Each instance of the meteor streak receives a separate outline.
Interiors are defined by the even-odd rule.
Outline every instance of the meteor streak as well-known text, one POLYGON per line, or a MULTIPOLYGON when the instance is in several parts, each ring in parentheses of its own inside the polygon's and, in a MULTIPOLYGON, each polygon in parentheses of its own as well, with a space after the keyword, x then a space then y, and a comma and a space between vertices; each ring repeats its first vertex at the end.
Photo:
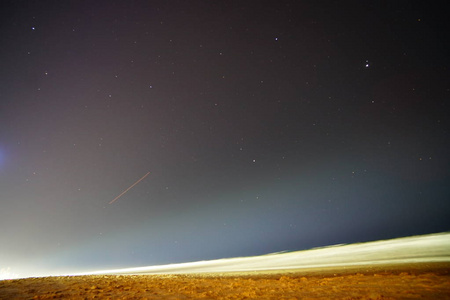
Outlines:
POLYGON ((133 184, 125 190, 115 198, 107 204, 111 204, 113 203, 117 200, 123 195, 136 185, 151 173, 149 172, 147 172, 147 173, 133 184))

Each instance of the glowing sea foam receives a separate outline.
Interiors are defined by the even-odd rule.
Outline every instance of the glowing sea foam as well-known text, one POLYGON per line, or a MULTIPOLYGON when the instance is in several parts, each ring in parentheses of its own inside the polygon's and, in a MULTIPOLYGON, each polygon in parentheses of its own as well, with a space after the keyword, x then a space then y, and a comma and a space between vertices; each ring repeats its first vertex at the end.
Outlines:
POLYGON ((297 269, 323 267, 336 267, 364 265, 428 262, 450 262, 450 233, 433 234, 354 244, 332 246, 302 251, 289 252, 269 254, 260 256, 233 258, 165 265, 102 271, 88 273, 84 274, 178 274, 194 273, 237 272, 297 269))
POLYGON ((8 268, 0 268, 0 280, 11 279, 19 278, 20 276, 21 275, 12 272, 10 268, 11 267, 6 267, 8 268))

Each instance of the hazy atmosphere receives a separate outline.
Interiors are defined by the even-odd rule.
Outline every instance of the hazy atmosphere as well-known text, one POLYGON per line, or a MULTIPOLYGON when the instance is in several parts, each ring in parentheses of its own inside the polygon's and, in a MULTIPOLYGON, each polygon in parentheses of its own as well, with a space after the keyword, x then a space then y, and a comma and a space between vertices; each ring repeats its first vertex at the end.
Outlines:
POLYGON ((0 269, 19 274, 33 275, 42 272, 77 271, 133 267, 262 254, 286 250, 299 250, 334 244, 360 242, 450 230, 450 133, 449 129, 450 93, 448 17, 436 1, 280 1, 1 1, 0 40, 0 269))

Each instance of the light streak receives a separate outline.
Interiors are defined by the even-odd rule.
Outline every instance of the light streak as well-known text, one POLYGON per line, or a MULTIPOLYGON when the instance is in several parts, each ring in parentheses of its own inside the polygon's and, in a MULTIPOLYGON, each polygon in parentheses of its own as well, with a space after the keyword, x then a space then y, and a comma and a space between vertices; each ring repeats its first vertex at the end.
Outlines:
POLYGON ((151 173, 149 172, 147 172, 147 173, 133 184, 125 190, 115 198, 108 203, 108 204, 112 204, 113 203, 117 200, 122 196, 136 185, 151 173))
POLYGON ((419 263, 430 263, 437 262, 450 264, 450 232, 418 236, 415 236, 353 244, 344 244, 299 251, 269 254, 250 257, 227 258, 214 260, 151 266, 99 271, 81 274, 70 274, 68 275, 131 274, 178 274, 201 273, 248 272, 260 272, 278 270, 289 270, 329 268, 344 269, 351 266, 393 265, 419 263))

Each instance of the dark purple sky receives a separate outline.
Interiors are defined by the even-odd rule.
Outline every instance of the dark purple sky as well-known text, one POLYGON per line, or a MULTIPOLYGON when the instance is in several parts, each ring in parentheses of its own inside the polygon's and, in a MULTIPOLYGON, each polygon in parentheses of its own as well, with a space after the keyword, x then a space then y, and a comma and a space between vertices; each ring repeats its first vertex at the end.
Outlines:
POLYGON ((450 229, 449 43, 444 11, 436 2, 416 1, 19 1, 2 1, 0 37, 0 267, 23 273, 38 270, 86 270, 149 265, 258 254, 445 231, 450 229), (107 204, 149 171, 149 175, 113 203, 107 204))

